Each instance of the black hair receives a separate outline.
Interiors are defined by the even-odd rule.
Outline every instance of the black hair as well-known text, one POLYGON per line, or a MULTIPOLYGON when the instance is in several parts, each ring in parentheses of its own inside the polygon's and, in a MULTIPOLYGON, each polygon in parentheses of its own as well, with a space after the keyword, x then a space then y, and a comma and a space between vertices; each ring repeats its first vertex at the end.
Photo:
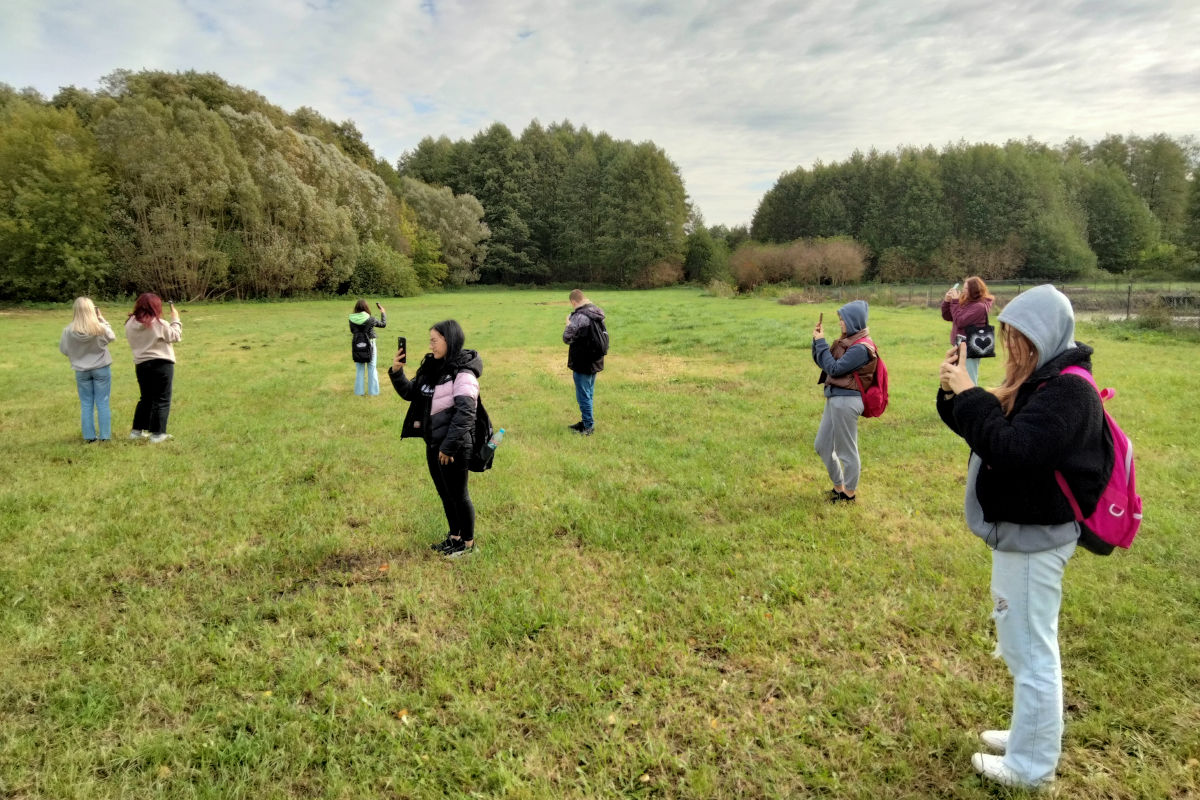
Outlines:
POLYGON ((445 358, 446 363, 452 363, 462 350, 465 342, 465 335, 459 323, 451 318, 434 324, 431 329, 436 331, 445 339, 447 346, 445 358))

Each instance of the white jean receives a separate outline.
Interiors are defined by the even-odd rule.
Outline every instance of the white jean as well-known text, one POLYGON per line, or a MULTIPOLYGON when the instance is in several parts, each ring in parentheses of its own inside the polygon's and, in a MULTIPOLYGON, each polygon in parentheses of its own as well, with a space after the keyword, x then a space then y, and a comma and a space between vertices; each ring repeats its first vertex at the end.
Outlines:
POLYGON ((993 551, 991 589, 1000 652, 1013 678, 1013 710, 1004 763, 1024 782, 1034 785, 1053 779, 1060 755, 1063 730, 1063 683, 1057 632, 1062 595, 1062 580, 1066 564, 1075 550, 1076 542, 1071 542, 1054 549, 1033 553, 993 551))

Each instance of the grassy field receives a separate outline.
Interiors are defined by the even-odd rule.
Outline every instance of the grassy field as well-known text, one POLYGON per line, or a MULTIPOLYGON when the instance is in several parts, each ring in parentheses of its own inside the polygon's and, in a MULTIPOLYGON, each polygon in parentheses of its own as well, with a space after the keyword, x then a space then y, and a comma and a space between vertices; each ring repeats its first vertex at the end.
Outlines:
MULTIPOLYGON (((565 292, 481 291, 391 301, 382 343, 423 342, 430 323, 455 316, 485 361, 481 392, 495 424, 509 429, 492 472, 472 476, 480 552, 450 563, 427 549, 445 530, 419 443, 398 441, 404 408, 383 374, 379 398, 354 397, 345 301, 185 306, 169 444, 82 445, 72 371, 55 347, 70 310, 0 312, 0 677, 0 798, 718 797, 981 798, 1024 796, 983 784, 969 769, 977 730, 1006 726, 1012 681, 992 652, 987 548, 964 528, 961 505, 967 451, 937 420, 932 397, 948 327, 930 310, 874 307, 871 328, 891 371, 892 404, 885 418, 860 424, 864 475, 856 508, 825 506, 826 477, 811 446, 822 403, 807 345, 819 306, 707 297, 694 289, 596 294, 608 313, 613 351, 596 385, 597 435, 575 438, 564 427, 578 418, 561 338, 565 292)), ((1135 441, 1147 518, 1134 549, 1103 560, 1081 551, 1068 567, 1061 627, 1068 721, 1056 793, 1069 798, 1188 798, 1200 795, 1200 547, 1194 528, 1200 467, 1198 346, 1159 333, 1080 325, 1079 338, 1096 346, 1099 382, 1119 387, 1112 408, 1135 441)), ((114 436, 127 434, 137 393, 128 347, 114 342, 114 436)), ((984 362, 984 383, 998 380, 998 364, 984 362)), ((103 308, 117 322, 128 309, 103 308)))

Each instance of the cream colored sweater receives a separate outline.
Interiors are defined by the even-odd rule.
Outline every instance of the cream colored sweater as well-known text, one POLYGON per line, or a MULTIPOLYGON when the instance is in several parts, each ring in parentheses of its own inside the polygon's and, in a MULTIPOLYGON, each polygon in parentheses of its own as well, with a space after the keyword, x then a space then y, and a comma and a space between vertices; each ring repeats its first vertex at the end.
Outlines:
POLYGON ((146 326, 129 316, 125 325, 126 337, 132 352, 134 363, 138 364, 155 359, 162 359, 175 362, 175 356, 172 343, 181 341, 181 323, 160 318, 153 320, 150 326, 146 326))

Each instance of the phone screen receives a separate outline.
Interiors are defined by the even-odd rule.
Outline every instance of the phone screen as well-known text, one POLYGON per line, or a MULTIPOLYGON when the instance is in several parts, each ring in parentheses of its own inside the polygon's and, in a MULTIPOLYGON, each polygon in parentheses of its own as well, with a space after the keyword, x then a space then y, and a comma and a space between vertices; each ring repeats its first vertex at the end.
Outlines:
POLYGON ((406 345, 406 337, 400 336, 397 341, 398 341, 398 351, 404 351, 405 356, 401 358, 401 363, 406 363, 407 350, 406 345))

